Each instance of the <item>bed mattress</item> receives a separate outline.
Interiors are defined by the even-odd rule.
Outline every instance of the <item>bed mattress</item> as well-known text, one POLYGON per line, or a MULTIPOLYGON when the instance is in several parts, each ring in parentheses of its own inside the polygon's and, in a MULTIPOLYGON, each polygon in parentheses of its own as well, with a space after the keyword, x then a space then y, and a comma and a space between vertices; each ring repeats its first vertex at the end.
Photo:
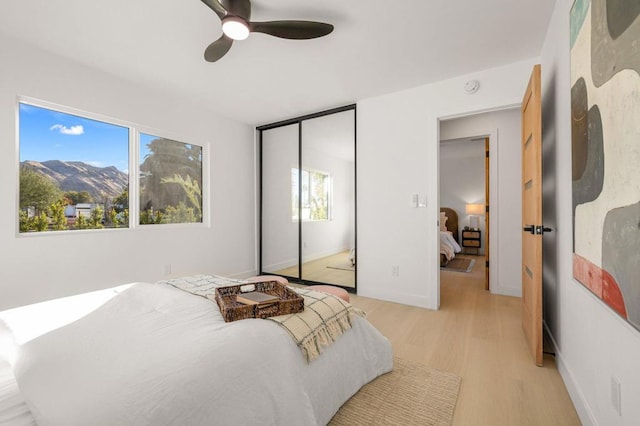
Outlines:
POLYGON ((78 300, 55 301, 56 309, 41 303, 40 309, 29 308, 0 312, 0 320, 13 344, 5 345, 5 357, 13 368, 4 368, 5 375, 0 416, 13 416, 27 424, 52 425, 179 425, 209 425, 224 424, 325 425, 343 403, 363 385, 392 368, 392 353, 390 343, 365 319, 354 316, 351 328, 316 360, 308 364, 299 349, 285 331, 273 322, 254 319, 225 323, 216 304, 166 285, 137 283, 100 292, 100 297, 85 299, 79 315, 72 315, 67 307, 78 300), (65 320, 52 321, 56 312, 65 314, 65 320))

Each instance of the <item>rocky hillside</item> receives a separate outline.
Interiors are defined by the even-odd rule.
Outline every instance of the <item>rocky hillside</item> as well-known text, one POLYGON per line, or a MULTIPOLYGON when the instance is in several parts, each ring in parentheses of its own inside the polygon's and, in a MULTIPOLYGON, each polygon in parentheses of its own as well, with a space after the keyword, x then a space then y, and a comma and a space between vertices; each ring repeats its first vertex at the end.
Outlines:
POLYGON ((113 198, 121 194, 128 184, 128 175, 122 172, 113 166, 103 168, 76 161, 68 161, 51 160, 43 162, 29 161, 24 161, 21 165, 25 165, 53 179, 59 186, 62 191, 85 191, 89 192, 96 201, 100 201, 104 197, 113 198))

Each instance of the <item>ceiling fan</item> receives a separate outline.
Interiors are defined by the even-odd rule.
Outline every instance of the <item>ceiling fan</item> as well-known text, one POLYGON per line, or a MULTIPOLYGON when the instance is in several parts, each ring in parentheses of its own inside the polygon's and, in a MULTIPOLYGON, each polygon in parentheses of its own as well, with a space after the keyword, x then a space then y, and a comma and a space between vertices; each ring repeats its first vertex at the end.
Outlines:
POLYGON ((258 32, 286 39, 311 39, 320 37, 330 34, 334 29, 333 25, 320 22, 289 20, 258 22, 250 21, 251 13, 251 0, 200 0, 216 13, 222 22, 223 35, 207 47, 204 54, 205 60, 209 62, 214 62, 222 58, 230 49, 234 40, 245 40, 251 32, 258 32))

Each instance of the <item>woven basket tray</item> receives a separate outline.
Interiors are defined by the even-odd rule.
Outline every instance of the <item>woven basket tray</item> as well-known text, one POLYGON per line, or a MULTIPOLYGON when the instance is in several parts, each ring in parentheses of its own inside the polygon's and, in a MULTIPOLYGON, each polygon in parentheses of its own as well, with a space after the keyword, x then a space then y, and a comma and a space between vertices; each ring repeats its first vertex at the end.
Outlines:
POLYGON ((266 281, 216 288, 215 291, 215 299, 219 307, 225 322, 229 322, 249 318, 263 318, 294 313, 301 312, 304 308, 304 299, 294 291, 276 281, 266 281), (277 296, 280 300, 263 304, 247 305, 237 302, 236 297, 241 291, 241 287, 249 286, 251 285, 255 286, 255 291, 262 292, 273 296, 277 296))

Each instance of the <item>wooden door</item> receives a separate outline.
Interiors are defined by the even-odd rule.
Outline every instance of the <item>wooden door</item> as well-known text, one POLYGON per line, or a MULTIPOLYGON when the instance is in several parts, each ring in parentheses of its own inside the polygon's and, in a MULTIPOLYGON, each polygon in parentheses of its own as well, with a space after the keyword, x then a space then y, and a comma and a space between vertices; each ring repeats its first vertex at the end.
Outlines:
POLYGON ((489 255, 490 251, 489 239, 490 223, 490 207, 489 199, 490 194, 489 189, 490 182, 489 177, 490 156, 489 151, 489 138, 485 138, 485 238, 485 291, 490 289, 489 277, 490 259, 489 255))
POLYGON ((529 83, 522 102, 522 220, 523 227, 522 248, 522 327, 531 353, 537 365, 541 366, 543 362, 542 345, 542 235, 543 231, 542 222, 542 190, 541 145, 542 141, 541 116, 541 65, 535 65, 532 72, 529 83))

